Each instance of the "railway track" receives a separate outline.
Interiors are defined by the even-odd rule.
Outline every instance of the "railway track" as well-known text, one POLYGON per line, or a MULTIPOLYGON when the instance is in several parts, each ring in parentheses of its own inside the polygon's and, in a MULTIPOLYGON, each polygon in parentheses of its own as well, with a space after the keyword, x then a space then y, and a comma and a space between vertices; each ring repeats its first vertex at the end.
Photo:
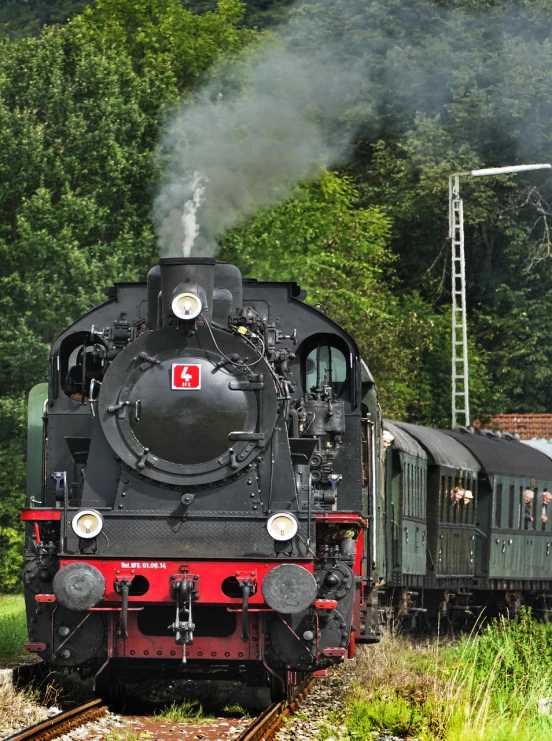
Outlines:
POLYGON ((31 726, 9 737, 6 741, 51 741, 68 732, 107 713, 108 708, 100 698, 96 698, 31 726))
MULTIPOLYGON (((53 741, 68 732, 100 717, 108 712, 108 708, 99 697, 38 723, 5 739, 5 741, 53 741)), ((316 682, 316 678, 310 678, 298 688, 298 691, 291 700, 274 703, 265 710, 242 731, 235 741, 271 741, 284 719, 294 713, 316 682)))
POLYGON ((273 738, 284 719, 294 713, 316 682, 316 678, 310 678, 298 688, 298 691, 291 700, 273 704, 260 714, 238 737, 237 741, 268 741, 273 738))

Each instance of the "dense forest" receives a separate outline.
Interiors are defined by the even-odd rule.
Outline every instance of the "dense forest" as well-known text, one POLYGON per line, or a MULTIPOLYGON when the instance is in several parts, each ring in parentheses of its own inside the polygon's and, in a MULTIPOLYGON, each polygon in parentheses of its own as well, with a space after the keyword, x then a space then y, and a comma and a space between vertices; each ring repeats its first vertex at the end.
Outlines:
MULTIPOLYGON (((44 25, 63 24, 82 11, 85 6, 92 4, 93 0, 4 0, 0 6, 0 34, 12 37, 37 35, 44 25)), ((274 25, 285 19, 292 4, 292 0, 248 0, 245 4, 242 22, 252 27, 261 28, 274 25)), ((207 12, 216 10, 217 0, 182 0, 183 7, 194 13, 202 14, 207 12)))
MULTIPOLYGON (((245 101, 253 88, 248 71, 269 45, 293 59, 310 60, 316 83, 303 89, 284 78, 282 85, 296 91, 307 114, 324 120, 333 143, 340 139, 341 157, 325 160, 308 178, 297 178, 262 207, 235 215, 233 226, 219 236, 221 258, 235 261, 247 276, 298 280, 310 297, 353 332, 376 378, 384 411, 388 416, 438 425, 450 425, 450 245, 447 239, 448 174, 475 168, 546 161, 551 157, 552 0, 426 0, 409 5, 397 0, 322 0, 293 6, 285 0, 186 0, 5 1, 0 10, 0 300, 2 311, 0 390, 0 590, 17 588, 21 535, 17 512, 24 499, 26 397, 31 386, 45 379, 48 347, 56 332, 102 298, 102 288, 115 280, 142 280, 159 255, 151 209, 167 163, 159 146, 160 134, 180 105, 190 107, 208 91, 213 109, 238 92, 245 101)), ((552 180, 544 173, 464 180, 472 416, 503 412, 552 411, 552 324, 548 318, 552 291, 549 224, 552 180)), ((256 130, 236 127, 236 138, 253 138, 260 176, 278 137, 264 119, 256 130)))

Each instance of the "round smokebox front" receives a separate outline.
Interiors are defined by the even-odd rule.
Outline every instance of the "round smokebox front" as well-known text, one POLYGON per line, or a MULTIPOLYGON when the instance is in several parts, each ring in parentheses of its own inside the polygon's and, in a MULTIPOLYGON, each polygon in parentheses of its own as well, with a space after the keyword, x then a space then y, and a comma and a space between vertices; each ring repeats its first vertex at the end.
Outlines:
MULTIPOLYGON (((118 456, 140 474, 164 483, 185 485, 210 483, 236 473, 247 465, 269 439, 276 419, 277 403, 274 385, 261 382, 245 367, 224 363, 219 353, 201 347, 197 336, 188 341, 186 346, 175 347, 183 338, 171 329, 165 329, 143 335, 119 354, 107 372, 101 388, 99 410, 104 433, 118 456), (260 418, 264 422, 263 429, 259 429, 260 418), (259 415, 261 405, 264 413, 259 415)), ((217 344, 226 344, 222 351, 239 355, 236 350, 243 350, 239 339, 225 332, 217 344)))
POLYGON ((190 356, 168 358, 152 366, 138 377, 135 384, 129 391, 130 412, 128 422, 131 431, 141 445, 149 449, 152 455, 175 464, 189 465, 202 464, 225 455, 230 447, 229 436, 232 432, 248 429, 255 424, 257 417, 256 399, 242 390, 231 390, 230 384, 237 379, 224 368, 217 369, 209 359, 190 356))

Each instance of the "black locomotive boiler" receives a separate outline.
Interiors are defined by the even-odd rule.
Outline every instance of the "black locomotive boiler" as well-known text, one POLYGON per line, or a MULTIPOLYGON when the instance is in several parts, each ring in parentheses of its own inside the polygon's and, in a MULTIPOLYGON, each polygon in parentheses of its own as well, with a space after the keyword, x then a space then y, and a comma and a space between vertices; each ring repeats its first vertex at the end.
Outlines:
POLYGON ((30 393, 28 502, 22 516, 28 528, 23 576, 29 628, 29 648, 53 666, 77 668, 104 689, 154 671, 181 676, 236 677, 253 684, 270 685, 274 696, 288 694, 303 674, 320 672, 354 654, 355 642, 377 639, 377 566, 383 541, 378 529, 383 525, 379 412, 371 377, 351 336, 305 300, 297 284, 243 280, 237 267, 210 259, 164 259, 149 272, 147 284, 120 283, 106 292, 109 299, 59 334, 51 349, 48 384, 41 384, 30 393))

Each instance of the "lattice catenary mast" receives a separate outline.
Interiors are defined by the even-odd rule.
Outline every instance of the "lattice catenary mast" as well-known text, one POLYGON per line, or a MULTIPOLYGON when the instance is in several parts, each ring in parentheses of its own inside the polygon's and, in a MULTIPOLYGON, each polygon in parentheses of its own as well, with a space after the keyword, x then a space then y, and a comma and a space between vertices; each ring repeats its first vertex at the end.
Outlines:
POLYGON ((459 415, 464 415, 464 425, 468 426, 470 422, 469 399, 469 381, 466 302, 465 258, 463 212, 463 203, 459 193, 459 177, 470 176, 476 177, 514 173, 525 171, 552 168, 551 164, 534 164, 482 169, 452 174, 449 178, 449 237, 451 241, 452 316, 452 428, 457 425, 459 415))

